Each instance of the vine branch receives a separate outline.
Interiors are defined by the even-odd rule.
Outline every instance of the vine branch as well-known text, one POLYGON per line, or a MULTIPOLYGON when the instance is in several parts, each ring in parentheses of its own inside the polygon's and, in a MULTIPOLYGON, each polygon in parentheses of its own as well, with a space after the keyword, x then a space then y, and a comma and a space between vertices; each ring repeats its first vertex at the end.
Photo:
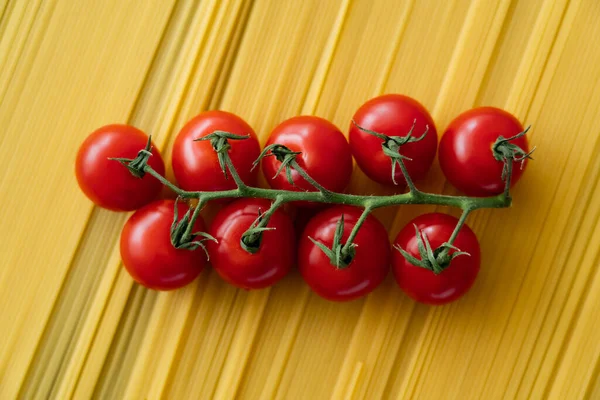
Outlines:
POLYGON ((505 208, 511 206, 510 185, 514 162, 525 162, 534 150, 526 152, 509 141, 525 135, 529 128, 511 138, 499 137, 492 149, 495 158, 504 163, 502 178, 506 184, 504 192, 496 196, 483 198, 441 195, 423 192, 415 187, 404 162, 408 158, 399 152, 404 144, 421 141, 428 132, 428 127, 420 137, 412 136, 416 123, 416 119, 406 136, 388 136, 364 128, 352 121, 359 129, 381 139, 383 152, 392 160, 392 179, 395 184, 395 166, 399 166, 409 189, 408 193, 383 196, 349 194, 333 192, 325 188, 312 178, 299 164, 296 159, 299 154, 280 144, 273 144, 264 149, 254 163, 254 169, 263 157, 274 156, 281 163, 277 176, 283 169, 289 182, 294 185, 291 173, 292 169, 319 191, 296 191, 258 188, 246 185, 240 177, 229 154, 231 147, 228 140, 242 140, 248 137, 221 131, 216 131, 198 140, 209 140, 218 156, 220 166, 227 179, 228 172, 236 183, 237 189, 218 191, 185 191, 170 182, 151 167, 147 162, 150 155, 150 137, 146 146, 135 159, 114 159, 129 169, 134 176, 141 178, 147 173, 175 192, 179 199, 197 199, 198 203, 192 213, 190 209, 180 221, 175 213, 171 234, 172 242, 175 247, 193 250, 200 246, 206 251, 203 241, 216 239, 202 232, 191 233, 202 208, 208 201, 226 198, 251 197, 272 200, 271 207, 264 213, 259 212, 257 219, 242 236, 241 245, 247 252, 254 253, 258 251, 263 232, 273 229, 267 226, 271 215, 285 203, 301 201, 318 203, 339 204, 361 207, 363 211, 345 243, 341 241, 344 228, 343 215, 338 224, 332 248, 328 248, 322 243, 314 241, 330 258, 333 265, 339 268, 345 268, 351 263, 355 253, 355 239, 363 223, 372 211, 381 207, 411 204, 424 204, 455 207, 460 208, 463 212, 449 240, 437 249, 432 249, 426 234, 415 227, 421 259, 414 257, 401 248, 396 247, 410 263, 428 269, 437 274, 442 272, 456 256, 469 255, 452 245, 471 211, 483 208, 505 208), (449 255, 451 249, 456 251, 449 255))

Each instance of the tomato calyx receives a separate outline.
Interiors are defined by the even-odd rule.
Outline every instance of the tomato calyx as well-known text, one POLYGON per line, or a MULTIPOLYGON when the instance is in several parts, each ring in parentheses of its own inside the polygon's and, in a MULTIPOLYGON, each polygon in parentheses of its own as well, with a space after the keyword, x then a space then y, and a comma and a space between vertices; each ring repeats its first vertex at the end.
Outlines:
POLYGON ((261 153, 257 159, 253 164, 254 169, 262 159, 269 156, 274 156, 281 164, 272 179, 278 176, 283 169, 285 168, 286 179, 290 185, 297 187, 293 179, 291 171, 293 170, 297 171, 300 176, 324 195, 326 196, 330 196, 332 192, 324 187, 309 175, 298 163, 296 159, 303 152, 297 152, 293 151, 286 146, 278 143, 274 143, 266 147, 261 153))
POLYGON ((285 167, 286 178, 290 185, 296 186, 291 173, 292 169, 295 169, 294 165, 296 164, 296 157, 302 153, 300 152, 296 152, 283 145, 275 143, 265 147, 253 164, 253 170, 258 165, 263 158, 271 156, 274 156, 281 164, 275 174, 271 179, 275 179, 285 167))
POLYGON ((178 199, 176 199, 174 209, 174 216, 170 234, 171 244, 177 249, 193 251, 200 247, 204 250, 208 260, 209 256, 208 251, 204 242, 209 241, 213 241, 217 244, 217 239, 205 232, 197 232, 191 233, 190 231, 194 224, 198 213, 196 211, 192 216, 192 208, 189 208, 185 215, 180 220, 178 214, 178 209, 177 205, 178 199))
POLYGON ((517 145, 511 142, 511 141, 519 138, 525 136, 532 126, 528 126, 526 129, 514 136, 507 138, 500 136, 498 138, 492 146, 492 151, 495 159, 499 161, 503 162, 502 178, 505 182, 511 174, 512 162, 521 162, 521 168, 523 168, 524 162, 528 159, 532 159, 531 154, 536 150, 535 146, 531 151, 527 152, 517 145))
POLYGON ((127 168, 132 175, 137 178, 143 178, 145 174, 145 168, 147 165, 149 159, 152 155, 151 136, 149 136, 146 144, 145 148, 139 151, 135 159, 119 158, 109 158, 109 160, 117 161, 127 168))
POLYGON ((394 245, 394 248, 399 251, 408 262, 415 266, 423 268, 431 271, 436 275, 441 273, 450 266, 451 261, 455 258, 463 255, 470 256, 470 253, 462 251, 450 243, 446 242, 434 250, 431 245, 427 235, 425 231, 422 231, 414 224, 418 248, 421 259, 415 257, 398 245, 394 245), (451 255, 449 252, 450 250, 455 250, 451 255))
POLYGON ((260 248, 262 240, 262 233, 266 231, 275 230, 275 227, 267 227, 266 225, 270 216, 269 212, 264 214, 260 208, 258 210, 258 215, 257 219, 253 222, 249 229, 243 234, 240 240, 240 244, 242 248, 251 254, 257 253, 260 248))
POLYGON ((399 185, 395 179, 396 172, 396 168, 398 165, 401 169, 405 179, 412 191, 414 187, 404 164, 404 160, 412 161, 412 159, 401 154, 400 149, 404 144, 418 142, 424 139, 429 130, 429 126, 427 124, 425 130, 421 136, 417 137, 413 136, 414 129, 418 120, 414 119, 411 128, 405 136, 388 136, 383 134, 363 127, 359 125, 352 119, 352 123, 360 130, 376 137, 383 141, 381 145, 384 154, 390 158, 392 162, 392 181, 395 185, 399 185))
POLYGON ((342 269, 346 268, 350 265, 356 254, 356 250, 357 244, 351 242, 350 239, 346 244, 342 243, 342 237, 344 233, 344 215, 342 214, 336 225, 336 229, 334 234, 332 248, 327 247, 327 246, 311 237, 308 237, 315 245, 325 253, 330 260, 332 265, 338 269, 342 269))
POLYGON ((243 140, 248 139, 252 136, 250 134, 244 135, 239 135, 224 131, 216 130, 211 133, 203 137, 193 140, 196 141, 209 141, 217 155, 220 167, 225 179, 228 179, 227 171, 229 158, 227 154, 231 148, 231 146, 227 140, 243 140))

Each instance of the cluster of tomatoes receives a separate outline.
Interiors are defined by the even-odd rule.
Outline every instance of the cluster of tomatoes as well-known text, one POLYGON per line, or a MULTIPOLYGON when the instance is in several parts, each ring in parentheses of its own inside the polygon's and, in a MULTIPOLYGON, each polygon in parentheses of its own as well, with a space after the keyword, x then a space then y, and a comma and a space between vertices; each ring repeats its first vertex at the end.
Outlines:
MULTIPOLYGON (((135 158, 148 141, 148 136, 136 128, 125 125, 108 125, 93 132, 80 147, 76 162, 76 173, 81 190, 97 205, 115 211, 134 211, 122 230, 120 247, 123 264, 137 282, 152 289, 169 290, 185 286, 198 276, 207 262, 208 254, 213 268, 229 283, 245 289, 263 289, 282 279, 296 263, 308 285, 320 296, 335 301, 352 300, 371 292, 384 280, 391 266, 398 285, 415 300, 431 304, 443 304, 457 299, 471 287, 479 271, 480 255, 478 240, 470 227, 463 225, 452 245, 471 256, 457 257, 441 273, 414 265, 398 251, 392 251, 386 230, 376 218, 369 214, 355 237, 352 257, 343 268, 334 265, 318 243, 332 248, 339 221, 343 218, 342 242, 346 240, 362 213, 362 209, 344 205, 334 205, 318 212, 308 221, 297 243, 294 221, 282 207, 270 215, 267 229, 262 232, 259 250, 252 253, 242 247, 241 237, 272 204, 266 199, 244 198, 224 203, 207 230, 201 218, 196 219, 193 232, 208 232, 215 240, 206 240, 207 254, 198 247, 176 248, 172 241, 178 218, 189 212, 186 202, 158 198, 163 184, 148 174, 138 177, 110 158, 135 158)), ((316 182, 332 192, 343 192, 350 181, 354 159, 367 176, 384 185, 406 183, 401 169, 392 174, 392 161, 382 150, 382 140, 357 126, 391 137, 405 136, 413 127, 416 136, 427 131, 422 140, 406 143, 400 149, 409 176, 415 181, 425 177, 436 155, 438 138, 434 122, 426 109, 414 99, 400 95, 385 95, 370 100, 359 108, 350 125, 348 138, 331 122, 315 116, 301 116, 288 119, 274 128, 266 144, 279 143, 298 153, 296 161, 316 182)), ((523 131, 522 125, 514 116, 500 109, 487 107, 466 111, 449 124, 439 144, 440 165, 447 179, 466 195, 481 197, 498 195, 504 191, 503 162, 494 157, 492 147, 499 136, 509 138, 523 131)), ((172 149, 172 168, 179 187, 187 191, 223 191, 237 188, 234 179, 226 178, 210 141, 196 141, 218 130, 249 137, 245 140, 230 140, 228 154, 242 181, 249 186, 257 185, 258 169, 252 167, 262 151, 253 129, 238 116, 224 111, 207 111, 193 118, 179 132, 172 149)), ((399 232, 393 244, 419 260, 422 254, 423 238, 434 249, 441 248, 449 239, 458 221, 450 215, 433 213, 419 216, 399 232)), ((260 160, 263 173, 271 188, 290 191, 316 191, 296 170, 291 170, 292 185, 276 157, 267 157, 260 160)), ((159 151, 153 146, 147 164, 164 177, 165 166, 159 151)), ((520 136, 513 143, 527 152, 527 140, 520 136)), ((512 184, 516 183, 524 169, 513 167, 512 184)), ((294 202, 293 207, 316 207, 312 203, 294 202)))

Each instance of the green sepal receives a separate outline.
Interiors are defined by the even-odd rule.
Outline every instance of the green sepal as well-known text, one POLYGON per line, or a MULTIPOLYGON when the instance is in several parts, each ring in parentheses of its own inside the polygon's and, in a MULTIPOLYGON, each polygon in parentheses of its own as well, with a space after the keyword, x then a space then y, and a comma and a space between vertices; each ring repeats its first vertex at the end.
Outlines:
POLYGON ((342 243, 341 242, 344 231, 344 215, 343 212, 340 218, 336 224, 336 228, 334 234, 333 241, 334 245, 342 243))
POLYGON ((405 259, 410 263, 415 266, 423 268, 431 271, 431 269, 428 264, 419 259, 418 259, 403 249, 398 245, 394 245, 393 247, 402 254, 405 259))
POLYGON ((426 254, 426 250, 423 242, 421 239, 421 232, 418 228, 416 224, 413 224, 415 231, 417 240, 417 244, 420 256, 426 254))
POLYGON ((211 141, 218 139, 244 140, 250 138, 250 134, 242 135, 235 134, 227 131, 216 130, 211 133, 205 136, 200 138, 194 139, 194 141, 211 141))
POLYGON ((218 243, 217 239, 205 232, 194 232, 186 238, 185 233, 191 222, 192 208, 189 208, 183 217, 179 219, 177 203, 178 205, 179 198, 175 199, 174 212, 174 216, 171 228, 170 236, 171 244, 177 249, 193 251, 201 247, 209 260, 209 254, 205 245, 204 242, 211 241, 218 243), (200 240, 196 240, 200 237, 200 240))
POLYGON ((259 207, 258 214, 256 219, 251 225, 242 235, 240 240, 240 244, 243 249, 252 254, 255 254, 260 248, 262 241, 262 234, 267 231, 272 231, 277 229, 275 227, 271 227, 263 226, 268 223, 268 219, 266 220, 264 219, 264 215, 259 207))
POLYGON ((244 140, 250 138, 250 134, 246 135, 239 135, 224 131, 216 130, 211 133, 203 137, 193 140, 196 141, 209 141, 217 155, 220 168, 224 175, 225 179, 229 179, 227 172, 227 167, 226 158, 231 146, 227 140, 244 140))
POLYGON ((345 226, 343 213, 336 225, 331 249, 324 244, 310 237, 309 238, 313 243, 319 247, 330 260, 331 264, 338 269, 342 269, 348 267, 356 253, 357 244, 351 243, 344 251, 345 245, 342 241, 345 226))
POLYGON ((295 161, 297 156, 301 154, 301 152, 296 152, 283 145, 275 143, 265 147, 258 157, 253 163, 252 169, 254 169, 264 157, 274 156, 281 164, 275 174, 271 179, 275 179, 285 168, 286 179, 292 186, 296 186, 291 173, 292 169, 294 169, 293 165, 293 161, 295 161))
POLYGON ((251 254, 255 254, 260 248, 262 241, 262 232, 277 230, 273 227, 255 227, 245 231, 240 240, 242 248, 251 254))
POLYGON ((429 126, 426 126, 426 129, 420 137, 416 137, 412 136, 416 125, 416 119, 415 119, 408 133, 404 136, 388 136, 378 132, 359 126, 353 119, 352 122, 359 130, 372 135, 382 140, 382 150, 386 156, 390 157, 392 164, 392 181, 396 186, 397 184, 395 177, 396 166, 402 164, 404 159, 411 161, 411 159, 401 154, 400 151, 401 146, 410 143, 418 142, 424 139, 429 130, 429 126))
POLYGON ((452 257, 454 258, 461 255, 465 255, 470 256, 471 254, 467 252, 461 251, 460 249, 453 245, 446 242, 439 247, 442 248, 446 248, 451 249, 456 251, 453 254, 452 252, 452 257))
POLYGON ((426 251, 425 256, 426 254, 427 259, 432 267, 434 273, 438 273, 442 271, 442 267, 438 264, 438 261, 434 253, 428 238, 427 234, 423 231, 421 233, 421 237, 418 237, 417 240, 421 240, 423 241, 425 245, 426 251))
POLYGON ((333 251, 324 244, 320 242, 309 236, 308 238, 318 247, 319 247, 330 260, 334 260, 335 259, 335 255, 333 251))
POLYGON ((149 136, 146 144, 145 148, 139 151, 136 158, 132 159, 122 158, 109 158, 107 159, 117 161, 127 168, 132 175, 137 178, 143 178, 145 174, 145 170, 144 169, 149 159, 152 155, 151 150, 152 150, 151 143, 151 136, 149 136))
POLYGON ((418 267, 426 269, 437 275, 441 273, 450 266, 452 260, 459 256, 465 255, 470 256, 470 254, 459 249, 455 246, 446 242, 434 250, 431 246, 427 234, 414 225, 416 235, 418 252, 421 258, 419 259, 409 253, 398 245, 394 245, 393 247, 400 252, 405 259, 411 264, 418 267), (448 250, 454 250, 453 254, 448 254, 448 250))
POLYGON ((508 178, 509 169, 508 164, 514 162, 521 162, 521 168, 523 168, 524 162, 528 159, 534 159, 530 156, 536 150, 535 146, 531 151, 526 152, 519 146, 510 142, 526 135, 531 127, 531 125, 513 137, 505 138, 500 135, 492 147, 492 152, 495 159, 504 163, 501 177, 505 182, 508 178))

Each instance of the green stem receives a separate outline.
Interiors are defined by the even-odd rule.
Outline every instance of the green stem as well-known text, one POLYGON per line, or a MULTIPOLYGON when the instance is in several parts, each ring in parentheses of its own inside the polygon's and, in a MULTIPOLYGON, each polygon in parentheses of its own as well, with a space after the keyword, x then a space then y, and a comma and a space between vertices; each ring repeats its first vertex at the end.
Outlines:
POLYGON ((242 180, 239 175, 230 157, 227 155, 225 158, 225 162, 229 171, 240 191, 243 192, 247 186, 242 180))
POLYGON ((460 230, 465 223, 467 218, 471 211, 468 207, 467 209, 463 209, 463 212, 457 223, 455 228, 453 232, 447 242, 448 244, 452 245, 454 242, 460 231, 460 230))
POLYGON ((346 242, 341 250, 343 257, 349 257, 352 246, 354 240, 364 222, 372 210, 370 206, 364 208, 363 212, 356 223, 351 232, 346 242))
POLYGON ((268 224, 269 220, 272 215, 279 207, 285 203, 285 200, 281 197, 276 197, 270 208, 264 213, 261 222, 258 226, 264 227, 268 224))
POLYGON ((328 195, 332 192, 325 188, 321 185, 315 180, 299 165, 295 159, 290 162, 290 164, 306 181, 317 189, 322 193, 328 195))
POLYGON ((402 173, 410 192, 413 193, 419 193, 419 191, 414 184, 414 183, 411 178, 406 167, 403 159, 400 158, 396 160, 399 163, 402 173))
MULTIPOLYGON (((451 261, 453 257, 449 256, 450 249, 453 248, 453 243, 456 239, 461 229, 464 225, 468 216, 472 210, 471 208, 464 208, 463 212, 458 221, 450 237, 447 242, 443 246, 439 248, 439 254, 435 255, 434 252, 434 257, 436 257, 437 263, 434 263, 433 267, 433 271, 436 275, 440 273, 449 266, 451 261)), ((462 254, 467 254, 465 253, 455 253, 455 255, 462 254)), ((457 252, 461 250, 454 248, 457 252)))
POLYGON ((267 230, 268 223, 272 215, 284 202, 281 197, 277 197, 268 210, 261 215, 259 214, 258 218, 242 236, 240 240, 240 246, 247 251, 252 254, 256 253, 259 249, 263 231, 267 230))
POLYGON ((504 193, 493 197, 479 198, 474 197, 441 195, 422 192, 382 196, 346 194, 342 193, 330 192, 326 195, 321 192, 303 192, 260 188, 248 186, 244 186, 242 191, 238 188, 224 191, 185 191, 176 187, 153 170, 151 166, 145 165, 144 171, 154 176, 171 189, 182 198, 201 198, 206 202, 219 199, 250 197, 268 199, 275 201, 280 196, 282 203, 302 201, 321 203, 350 205, 364 208, 368 205, 371 210, 389 206, 393 206, 409 204, 423 204, 445 206, 474 210, 485 208, 505 208, 511 206, 511 199, 505 197, 504 193))
MULTIPOLYGON (((372 210, 383 207, 407 204, 422 204, 446 206, 461 208, 463 212, 449 240, 433 253, 426 236, 423 236, 428 252, 420 261, 399 248, 408 261, 415 265, 429 268, 438 275, 455 257, 468 254, 452 246, 458 235, 470 212, 482 208, 503 208, 511 206, 510 187, 514 155, 519 149, 500 147, 505 142, 497 142, 491 150, 498 160, 501 156, 506 163, 506 184, 504 192, 494 197, 481 198, 441 195, 421 192, 414 185, 399 151, 400 146, 410 141, 414 125, 402 142, 395 141, 388 137, 360 127, 360 129, 393 143, 382 145, 385 153, 392 158, 392 178, 394 178, 395 162, 399 164, 404 178, 409 189, 408 193, 384 196, 346 194, 329 191, 310 176, 298 163, 295 158, 299 154, 282 145, 271 145, 266 148, 255 162, 255 166, 265 155, 273 155, 281 162, 291 183, 290 168, 294 169, 309 183, 318 190, 309 192, 269 189, 247 186, 240 177, 228 153, 229 145, 227 139, 238 140, 245 138, 228 132, 216 131, 200 140, 210 140, 217 154, 224 175, 228 169, 238 188, 229 190, 209 192, 205 191, 186 191, 179 188, 154 170, 146 161, 150 154, 147 149, 140 151, 135 160, 116 159, 130 169, 132 174, 141 177, 147 172, 175 192, 181 198, 198 198, 198 203, 185 229, 183 235, 179 236, 183 224, 177 225, 172 235, 176 235, 174 246, 192 250, 200 246, 205 248, 201 241, 192 241, 193 227, 204 204, 209 201, 225 198, 240 198, 244 197, 268 199, 273 201, 270 208, 256 220, 240 239, 241 246, 248 252, 253 254, 259 251, 263 232, 270 229, 267 225, 273 213, 284 203, 302 201, 307 202, 350 205, 363 208, 363 212, 354 226, 346 242, 342 246, 343 222, 343 215, 336 230, 334 249, 329 249, 321 243, 315 242, 330 258, 335 266, 339 268, 350 263, 355 253, 354 241, 361 227, 372 210), (449 256, 450 249, 457 251, 449 256), (505 154, 512 150, 510 158, 505 154)), ((205 233, 197 233, 206 239, 217 240, 205 233)), ((427 132, 413 141, 420 141, 427 132)), ((522 159, 527 158, 529 154, 523 154, 522 159)))
POLYGON ((166 186, 174 192, 181 197, 187 198, 191 198, 196 197, 191 195, 190 196, 191 192, 187 192, 179 188, 157 172, 148 165, 146 164, 143 168, 145 172, 151 175, 161 182, 162 184, 166 186))
POLYGON ((201 198, 200 198, 198 203, 195 208, 193 213, 190 219, 190 221, 183 235, 182 240, 184 242, 186 242, 190 240, 192 235, 192 231, 195 223, 200 214, 200 212, 206 202, 201 198))
POLYGON ((505 198, 510 199, 510 191, 511 181, 513 169, 513 160, 514 159, 510 158, 506 160, 507 164, 506 166, 507 168, 506 172, 507 172, 505 185, 504 194, 503 194, 505 198))
POLYGON ((270 219, 272 215, 280 206, 284 204, 284 200, 280 197, 277 197, 268 210, 262 214, 260 218, 260 222, 254 227, 259 228, 266 228, 270 219))

